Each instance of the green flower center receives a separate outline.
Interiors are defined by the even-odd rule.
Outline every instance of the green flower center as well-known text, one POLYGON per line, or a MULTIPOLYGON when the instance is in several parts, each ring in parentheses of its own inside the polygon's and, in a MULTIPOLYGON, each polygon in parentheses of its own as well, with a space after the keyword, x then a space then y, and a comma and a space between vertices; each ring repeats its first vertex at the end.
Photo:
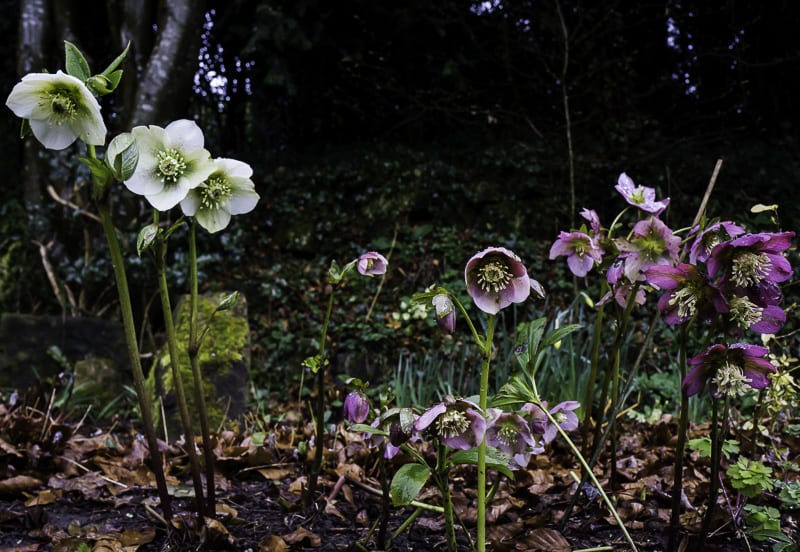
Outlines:
POLYGON ((232 188, 229 182, 223 177, 214 176, 206 180, 205 184, 199 191, 201 203, 202 207, 206 209, 219 209, 221 205, 231 197, 232 193, 232 188))
POLYGON ((463 434, 470 427, 470 422, 464 413, 457 410, 448 410, 437 419, 437 428, 439 436, 446 439, 455 437, 463 434))
POLYGON ((643 190, 639 189, 634 191, 629 197, 631 202, 638 205, 645 203, 645 199, 643 190))
POLYGON ((740 286, 745 287, 757 284, 763 280, 767 273, 770 267, 770 261, 768 256, 764 253, 744 252, 734 257, 732 265, 732 278, 735 283, 740 286))
POLYGON ((737 397, 745 395, 751 388, 748 384, 752 381, 744 375, 742 369, 734 364, 726 363, 717 370, 711 381, 716 387, 720 394, 732 397, 737 397))
POLYGON ((682 318, 687 318, 692 316, 696 311, 698 297, 696 291, 689 286, 686 286, 676 291, 675 293, 669 301, 669 306, 677 306, 678 316, 682 318))
POLYGON ((559 426, 563 424, 563 423, 567 421, 567 415, 564 411, 559 411, 551 415, 559 426))
POLYGON ((488 292, 497 293, 507 288, 513 276, 506 264, 498 260, 494 260, 485 263, 481 267, 477 269, 477 281, 482 290, 488 292))
POLYGON ((76 116, 78 103, 74 97, 69 91, 61 90, 55 90, 48 94, 51 110, 56 124, 60 125, 72 119, 76 116))
POLYGON ((758 322, 762 319, 763 309, 754 304, 747 297, 734 297, 729 300, 729 306, 730 320, 734 322, 742 328, 746 329, 758 322))
POLYGON ((157 155, 157 171, 162 182, 173 184, 183 175, 187 167, 187 164, 182 154, 177 149, 171 149, 159 151, 157 155))

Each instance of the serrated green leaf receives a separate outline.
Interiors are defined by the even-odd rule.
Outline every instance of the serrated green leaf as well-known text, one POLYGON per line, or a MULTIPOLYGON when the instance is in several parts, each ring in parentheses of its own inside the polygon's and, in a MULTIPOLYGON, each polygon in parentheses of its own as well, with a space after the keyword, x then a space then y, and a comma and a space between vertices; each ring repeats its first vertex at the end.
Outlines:
POLYGON ((410 463, 400 467, 393 477, 390 487, 390 495, 394 506, 402 506, 410 504, 417 496, 429 478, 431 473, 431 467, 417 463, 410 463))
POLYGON ((159 227, 157 224, 153 223, 142 228, 137 237, 137 253, 140 257, 143 252, 150 248, 155 241, 159 231, 159 227))
POLYGON ((88 63, 80 50, 75 45, 70 42, 65 40, 65 67, 68 74, 79 79, 83 82, 90 78, 91 72, 88 63))

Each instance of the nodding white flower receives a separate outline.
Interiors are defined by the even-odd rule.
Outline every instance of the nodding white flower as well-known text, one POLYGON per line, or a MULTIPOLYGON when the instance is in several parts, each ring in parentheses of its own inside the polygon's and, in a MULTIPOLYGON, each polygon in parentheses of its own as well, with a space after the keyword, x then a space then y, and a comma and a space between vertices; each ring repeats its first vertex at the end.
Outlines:
POLYGON ((223 229, 229 224, 232 215, 244 214, 254 209, 260 197, 255 191, 255 187, 251 177, 253 172, 251 167, 246 163, 233 159, 219 158, 212 161, 217 169, 200 185, 190 190, 186 196, 180 203, 182 211, 188 216, 194 216, 198 223, 209 232, 213 233, 223 229))
POLYGON ((25 75, 19 83, 15 85, 7 99, 6 104, 18 117, 28 120, 34 136, 48 149, 59 150, 67 148, 78 138, 90 145, 104 145, 107 130, 101 115, 99 103, 82 81, 59 70, 56 74, 44 73, 32 73, 25 75))
POLYGON ((125 183, 126 187, 133 192, 144 196, 153 207, 161 211, 169 210, 183 200, 191 190, 201 185, 217 168, 204 146, 204 138, 201 130, 195 122, 184 119, 172 122, 165 128, 152 125, 134 127, 131 132, 136 142, 139 152, 138 164, 133 174, 125 183))

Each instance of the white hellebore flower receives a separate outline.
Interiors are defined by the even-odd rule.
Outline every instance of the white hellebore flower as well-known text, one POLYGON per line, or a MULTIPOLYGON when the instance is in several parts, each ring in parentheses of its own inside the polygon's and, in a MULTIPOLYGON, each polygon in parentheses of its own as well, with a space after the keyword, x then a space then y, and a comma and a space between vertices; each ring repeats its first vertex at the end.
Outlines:
POLYGON ((59 70, 56 74, 44 73, 31 73, 24 76, 21 81, 15 85, 5 104, 19 117, 28 120, 34 135, 46 148, 56 150, 64 149, 69 146, 78 138, 90 145, 104 145, 106 135, 106 127, 101 115, 99 103, 82 81, 59 70))
POLYGON ((255 187, 251 177, 253 172, 251 167, 246 163, 233 159, 219 158, 214 160, 216 170, 199 186, 191 190, 187 196, 181 202, 181 209, 186 216, 194 216, 198 223, 209 232, 213 233, 223 229, 229 224, 231 215, 243 214, 253 210, 260 197, 255 191, 255 187))
POLYGON ((131 132, 135 140, 139 153, 138 163, 133 174, 125 183, 126 187, 133 192, 144 196, 153 207, 160 211, 167 211, 183 200, 190 190, 202 184, 216 168, 204 146, 204 139, 202 131, 194 121, 182 119, 171 123, 165 128, 152 125, 134 127, 131 132))

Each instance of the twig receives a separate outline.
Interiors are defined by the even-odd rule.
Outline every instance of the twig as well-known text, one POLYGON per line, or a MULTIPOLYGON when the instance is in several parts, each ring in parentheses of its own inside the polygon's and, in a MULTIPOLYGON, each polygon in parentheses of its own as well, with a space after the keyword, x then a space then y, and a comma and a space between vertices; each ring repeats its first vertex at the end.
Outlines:
MULTIPOLYGON (((60 458, 73 465, 83 470, 89 474, 93 471, 83 465, 78 462, 64 456, 61 456, 60 458)), ((115 480, 104 475, 98 474, 98 477, 110 483, 118 486, 128 490, 129 486, 121 482, 115 480)))
POLYGON ((82 208, 59 195, 52 185, 48 185, 46 188, 49 195, 58 203, 71 208, 79 214, 98 222, 102 222, 98 216, 82 208))
POLYGON ((65 314, 68 306, 73 313, 77 307, 74 295, 69 287, 65 285, 60 286, 52 265, 48 257, 48 253, 53 244, 52 240, 46 245, 36 240, 32 240, 33 244, 37 245, 44 270, 55 295, 65 314))
POLYGON ((705 211, 708 202, 715 185, 719 173, 724 159, 718 159, 709 181, 708 185, 692 225, 692 227, 696 226, 700 221, 705 211))

